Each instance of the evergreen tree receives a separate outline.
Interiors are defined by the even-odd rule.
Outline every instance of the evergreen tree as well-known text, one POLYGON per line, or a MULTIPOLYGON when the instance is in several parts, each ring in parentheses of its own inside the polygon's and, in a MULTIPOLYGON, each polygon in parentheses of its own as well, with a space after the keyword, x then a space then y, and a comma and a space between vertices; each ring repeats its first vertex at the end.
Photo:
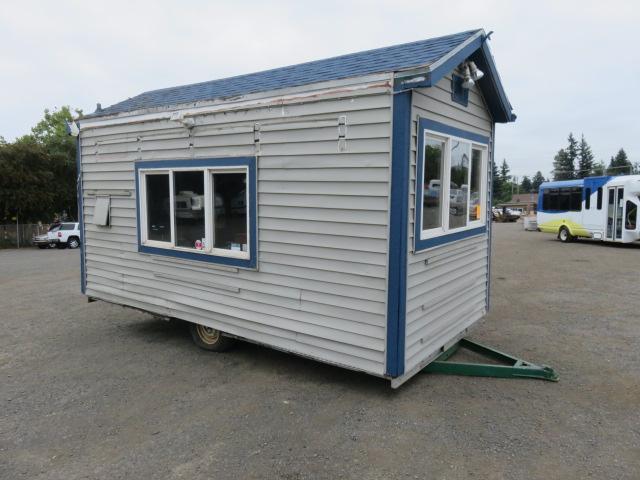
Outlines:
POLYGON ((560 149, 554 158, 553 167, 554 165, 554 180, 566 180, 574 178, 574 164, 570 157, 565 149, 560 149))
POLYGON ((566 151, 568 159, 568 164, 570 161, 571 169, 573 173, 573 177, 575 177, 575 170, 576 160, 578 159, 579 145, 572 133, 570 133, 567 139, 568 144, 567 145, 566 151))
POLYGON ((532 191, 534 192, 538 192, 540 185, 546 181, 545 177, 544 177, 540 171, 537 171, 535 175, 533 176, 532 181, 532 191))
POLYGON ((606 171, 606 166, 603 160, 600 161, 594 164, 593 168, 592 173, 595 176, 604 176, 606 171))
POLYGON ((576 178, 582 178, 590 176, 593 172, 594 166, 594 156, 592 152, 591 148, 585 139, 584 135, 582 135, 581 140, 578 147, 578 168, 576 174, 576 178))
POLYGON ((529 193, 532 189, 532 182, 530 178, 529 180, 529 177, 525 175, 522 179, 520 186, 520 189, 521 193, 529 193))
POLYGON ((498 203, 510 201, 511 197, 512 188, 511 181, 510 169, 505 158, 500 166, 499 175, 501 187, 498 199, 500 199, 494 203, 498 203))
POLYGON ((502 189, 502 185, 496 162, 492 162, 492 198, 493 204, 499 203, 499 198, 501 194, 502 189))
POLYGON ((627 175, 632 173, 633 167, 631 163, 628 159, 626 152, 621 148, 618 152, 615 157, 611 157, 610 163, 606 173, 609 175, 627 175))

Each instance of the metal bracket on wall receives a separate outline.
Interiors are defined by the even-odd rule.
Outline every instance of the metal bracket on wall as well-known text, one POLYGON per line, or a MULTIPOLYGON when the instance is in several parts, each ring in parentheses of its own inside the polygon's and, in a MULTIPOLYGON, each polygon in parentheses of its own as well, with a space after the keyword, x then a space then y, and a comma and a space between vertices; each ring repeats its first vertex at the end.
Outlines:
POLYGON ((253 132, 254 130, 254 138, 255 154, 258 155, 261 153, 261 128, 260 123, 256 123, 255 122, 253 132))
POLYGON ((543 365, 537 365, 472 341, 463 338, 443 353, 423 369, 422 372, 455 375, 503 378, 531 378, 557 382, 560 378, 551 367, 543 365), (461 347, 502 364, 469 363, 463 362, 451 362, 447 360, 457 352, 461 347))
POLYGON ((338 145, 339 151, 346 151, 347 121, 346 115, 343 115, 338 118, 338 145))

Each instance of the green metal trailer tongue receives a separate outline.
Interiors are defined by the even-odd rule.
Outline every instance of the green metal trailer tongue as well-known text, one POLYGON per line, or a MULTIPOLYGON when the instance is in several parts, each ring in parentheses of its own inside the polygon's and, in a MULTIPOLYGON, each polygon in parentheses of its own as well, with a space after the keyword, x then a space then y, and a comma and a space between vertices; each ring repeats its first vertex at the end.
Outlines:
POLYGON ((551 367, 543 365, 537 365, 472 341, 463 338, 443 353, 423 369, 422 372, 455 375, 503 378, 531 378, 557 382, 560 378, 551 367), (457 362, 447 360, 462 348, 466 349, 501 364, 457 362))

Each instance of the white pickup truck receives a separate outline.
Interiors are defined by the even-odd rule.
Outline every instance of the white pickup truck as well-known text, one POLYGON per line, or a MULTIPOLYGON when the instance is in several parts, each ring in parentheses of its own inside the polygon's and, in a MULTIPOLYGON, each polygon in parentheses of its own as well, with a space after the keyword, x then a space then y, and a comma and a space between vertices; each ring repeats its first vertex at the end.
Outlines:
POLYGON ((70 222, 64 222, 64 223, 51 227, 46 234, 38 235, 33 238, 33 243, 42 249, 54 246, 61 249, 68 248, 74 249, 80 247, 81 237, 78 223, 70 222))

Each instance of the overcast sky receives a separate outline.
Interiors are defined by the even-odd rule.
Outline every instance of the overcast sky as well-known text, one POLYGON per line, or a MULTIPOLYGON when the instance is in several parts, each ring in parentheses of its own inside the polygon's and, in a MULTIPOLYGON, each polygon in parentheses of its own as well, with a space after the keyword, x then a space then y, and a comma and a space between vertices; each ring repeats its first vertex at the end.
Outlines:
POLYGON ((515 175, 533 174, 537 169, 549 176, 555 152, 565 145, 567 133, 584 134, 598 159, 607 160, 622 146, 633 161, 640 161, 639 95, 640 77, 640 58, 637 33, 640 23, 640 1, 541 1, 384 1, 255 2, 153 1, 16 1, 4 3, 0 20, 0 135, 9 140, 26 133, 41 118, 43 109, 67 105, 91 113, 99 101, 104 107, 147 90, 209 80, 477 28, 495 31, 490 44, 504 84, 518 118, 515 124, 498 125, 496 161, 506 158, 515 175))

